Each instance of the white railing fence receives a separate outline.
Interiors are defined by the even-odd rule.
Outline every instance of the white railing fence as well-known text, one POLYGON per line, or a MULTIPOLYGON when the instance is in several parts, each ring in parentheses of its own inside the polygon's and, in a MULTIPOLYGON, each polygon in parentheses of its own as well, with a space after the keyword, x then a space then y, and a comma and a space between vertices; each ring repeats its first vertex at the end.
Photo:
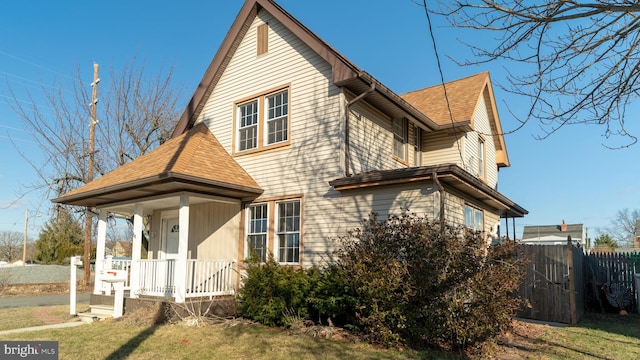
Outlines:
POLYGON ((168 297, 172 297, 176 292, 175 282, 176 260, 172 259, 148 259, 146 260, 140 260, 140 272, 138 294, 143 295, 168 297))
MULTIPOLYGON (((231 295, 235 293, 236 278, 237 274, 236 264, 235 260, 210 260, 188 259, 187 265, 185 297, 207 297, 225 295, 231 295)), ((140 267, 137 295, 141 295, 165 297, 173 297, 177 294, 176 281, 176 265, 178 260, 172 259, 139 259, 140 267)), ((102 262, 102 269, 109 270, 126 270, 128 275, 124 286, 125 290, 130 290, 130 272, 132 260, 113 259, 108 257, 102 262)), ((101 287, 106 293, 110 293, 111 284, 103 281, 101 287)))
POLYGON ((234 260, 203 260, 189 259, 187 262, 187 274, 186 297, 214 296, 234 294, 235 288, 235 278, 236 272, 234 260))

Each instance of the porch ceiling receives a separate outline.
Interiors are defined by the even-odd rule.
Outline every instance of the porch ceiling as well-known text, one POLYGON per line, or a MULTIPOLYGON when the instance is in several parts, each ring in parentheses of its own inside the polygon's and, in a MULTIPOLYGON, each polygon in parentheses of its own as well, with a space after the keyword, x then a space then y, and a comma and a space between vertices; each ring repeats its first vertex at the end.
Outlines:
POLYGON ((100 207, 112 213, 128 216, 132 216, 134 213, 134 208, 136 204, 142 204, 143 212, 147 214, 158 209, 168 209, 175 208, 180 204, 180 195, 187 195, 189 198, 189 204, 192 205, 209 202, 218 202, 235 203, 241 200, 217 196, 212 196, 188 192, 178 192, 180 193, 166 194, 161 196, 138 199, 134 201, 127 201, 116 203, 111 203, 100 207))

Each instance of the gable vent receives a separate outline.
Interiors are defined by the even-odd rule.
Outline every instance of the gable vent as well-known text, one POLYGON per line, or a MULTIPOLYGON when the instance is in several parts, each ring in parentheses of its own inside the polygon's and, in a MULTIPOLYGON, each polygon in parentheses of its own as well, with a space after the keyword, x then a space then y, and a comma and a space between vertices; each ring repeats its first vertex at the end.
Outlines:
POLYGON ((257 54, 258 56, 264 54, 268 52, 268 24, 264 23, 266 24, 259 25, 257 28, 257 54))

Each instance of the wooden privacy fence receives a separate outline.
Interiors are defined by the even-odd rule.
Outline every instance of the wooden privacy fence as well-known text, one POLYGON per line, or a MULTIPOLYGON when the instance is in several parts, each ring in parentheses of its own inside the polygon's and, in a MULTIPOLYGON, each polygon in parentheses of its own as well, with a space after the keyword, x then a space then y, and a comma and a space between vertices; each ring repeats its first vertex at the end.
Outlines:
MULTIPOLYGON (((600 290, 604 284, 609 284, 615 289, 626 288, 632 295, 637 294, 636 283, 634 275, 640 273, 640 254, 636 253, 593 253, 585 256, 584 272, 586 281, 585 286, 590 297, 590 301, 597 302, 601 310, 608 300, 602 297, 600 290)), ((632 301, 633 308, 637 308, 637 299, 633 296, 632 301)))
POLYGON ((638 309, 635 274, 640 274, 640 253, 608 253, 584 254, 582 248, 567 244, 568 245, 522 245, 522 253, 529 261, 526 267, 525 278, 517 293, 522 298, 528 300, 530 306, 522 311, 519 316, 532 319, 575 324, 584 313, 587 303, 592 310, 603 310, 611 305, 602 290, 603 285, 607 284, 618 291, 625 288, 632 300, 629 309, 638 309))
POLYGON ((584 313, 584 303, 583 250, 573 245, 522 245, 523 254, 529 261, 526 267, 525 280, 517 292, 520 297, 528 300, 530 305, 520 313, 520 317, 549 321, 575 324, 584 313))

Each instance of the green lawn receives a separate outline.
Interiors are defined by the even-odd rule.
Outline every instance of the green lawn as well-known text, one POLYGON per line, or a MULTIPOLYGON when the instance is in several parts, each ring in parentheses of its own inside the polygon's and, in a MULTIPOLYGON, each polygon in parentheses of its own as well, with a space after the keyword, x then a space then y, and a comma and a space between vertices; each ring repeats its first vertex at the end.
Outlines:
POLYGON ((578 326, 559 328, 549 327, 543 336, 536 341, 536 348, 535 359, 640 359, 640 314, 631 314, 626 316, 614 315, 589 314, 582 318, 578 326))
MULTIPOLYGON (((353 341, 327 339, 303 335, 295 335, 286 330, 270 328, 241 321, 203 327, 187 327, 181 324, 152 326, 136 325, 130 321, 105 320, 80 327, 3 335, 0 340, 53 340, 59 342, 60 359, 164 359, 168 357, 175 359, 285 359, 293 358, 314 359, 465 359, 458 356, 439 353, 429 353, 410 350, 389 350, 353 341)), ((502 352, 507 346, 496 350, 493 359, 640 359, 640 315, 634 314, 628 316, 610 315, 586 315, 577 326, 557 327, 527 324, 521 327, 520 336, 514 336, 521 342, 512 344, 507 352, 502 352)), ((56 315, 63 321, 68 320, 68 306, 0 310, 0 330, 25 326, 41 325, 43 313, 53 319, 56 315), (19 317, 22 321, 8 321, 19 317)))

